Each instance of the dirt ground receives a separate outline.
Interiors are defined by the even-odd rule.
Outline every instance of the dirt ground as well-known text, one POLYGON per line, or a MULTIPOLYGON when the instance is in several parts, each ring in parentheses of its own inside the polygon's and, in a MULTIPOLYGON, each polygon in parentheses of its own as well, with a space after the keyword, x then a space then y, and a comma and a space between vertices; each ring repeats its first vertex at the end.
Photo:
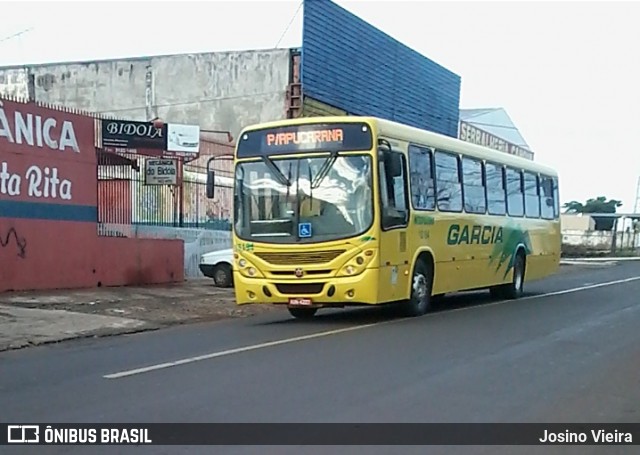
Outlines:
POLYGON ((269 311, 283 311, 272 306, 262 305, 236 306, 233 289, 219 288, 213 285, 212 280, 202 279, 171 285, 131 287, 109 287, 85 290, 64 290, 40 292, 36 291, 26 292, 12 292, 0 294, 0 304, 12 305, 21 307, 54 310, 64 310, 84 313, 117 316, 145 321, 161 325, 168 325, 217 320, 232 317, 245 317, 269 311))

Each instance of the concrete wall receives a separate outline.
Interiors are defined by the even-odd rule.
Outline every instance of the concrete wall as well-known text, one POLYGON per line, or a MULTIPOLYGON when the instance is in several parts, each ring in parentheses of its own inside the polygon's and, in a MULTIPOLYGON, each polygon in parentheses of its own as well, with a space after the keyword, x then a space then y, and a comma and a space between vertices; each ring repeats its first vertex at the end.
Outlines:
POLYGON ((577 231, 575 230, 584 231, 591 231, 595 230, 595 221, 592 217, 587 215, 567 214, 561 214, 561 225, 563 230, 577 231))
POLYGON ((33 103, 24 103, 0 99, 0 291, 88 287, 133 284, 167 283, 183 280, 183 242, 179 240, 167 240, 100 237, 97 231, 97 182, 94 119, 84 115, 47 108, 33 103))
POLYGON ((205 278, 198 268, 203 254, 210 252, 232 248, 231 231, 167 227, 161 226, 117 224, 106 224, 99 225, 99 230, 105 234, 129 238, 152 239, 179 239, 184 245, 180 251, 184 258, 183 265, 183 274, 186 279, 205 278))
MULTIPOLYGON (((563 229, 562 234, 562 241, 563 245, 576 246, 581 246, 588 250, 611 250, 613 239, 613 231, 595 231, 573 230, 567 230, 563 229)), ((616 249, 627 249, 640 247, 640 235, 631 231, 631 232, 618 231, 616 234, 616 249)))
POLYGON ((290 60, 288 49, 191 54, 90 62, 53 64, 32 66, 28 68, 0 68, 0 94, 27 96, 28 70, 34 77, 36 100, 134 120, 147 120, 158 116, 169 122, 199 124, 202 129, 230 130, 235 137, 243 126, 253 123, 284 118, 286 86, 289 82, 290 60))
POLYGON ((17 98, 26 99, 28 96, 28 71, 23 68, 14 68, 10 69, 0 69, 0 97, 2 96, 12 98, 17 98))

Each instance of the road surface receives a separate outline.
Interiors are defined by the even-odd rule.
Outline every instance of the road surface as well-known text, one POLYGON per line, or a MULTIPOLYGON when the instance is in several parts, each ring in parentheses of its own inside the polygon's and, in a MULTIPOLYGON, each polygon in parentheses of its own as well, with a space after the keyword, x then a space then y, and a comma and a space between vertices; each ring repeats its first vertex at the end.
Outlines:
MULTIPOLYGON (((492 301, 486 292, 449 296, 426 317, 401 320, 388 310, 372 309, 320 312, 314 321, 295 321, 285 312, 211 323, 176 327, 155 332, 110 338, 79 340, 0 354, 0 421, 11 422, 291 422, 640 422, 640 261, 604 267, 565 266, 557 276, 526 285, 526 297, 516 301, 492 301)), ((222 453, 218 448, 187 447, 145 447, 134 453, 222 453)), ((124 453, 115 447, 48 447, 41 453, 124 453)), ((300 448, 253 448, 227 447, 223 453, 301 453, 300 448)), ((425 449, 394 448, 360 449, 351 447, 339 453, 424 453, 425 449)), ((549 452, 550 447, 536 447, 529 453, 604 453, 601 447, 564 447, 562 452, 549 452)), ((448 448, 428 453, 496 453, 499 447, 448 448)), ((631 453, 628 447, 608 447, 607 453, 631 453)), ((303 453, 337 452, 326 447, 314 447, 303 453)))

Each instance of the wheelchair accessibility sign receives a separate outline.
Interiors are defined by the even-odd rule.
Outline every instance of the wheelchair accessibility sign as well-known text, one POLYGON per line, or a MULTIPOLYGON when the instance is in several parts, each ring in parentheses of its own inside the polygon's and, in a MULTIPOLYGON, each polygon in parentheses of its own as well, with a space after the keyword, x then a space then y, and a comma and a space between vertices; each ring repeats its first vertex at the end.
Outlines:
POLYGON ((299 223, 298 228, 298 236, 301 238, 308 238, 312 237, 312 227, 311 223, 306 222, 304 223, 299 223))

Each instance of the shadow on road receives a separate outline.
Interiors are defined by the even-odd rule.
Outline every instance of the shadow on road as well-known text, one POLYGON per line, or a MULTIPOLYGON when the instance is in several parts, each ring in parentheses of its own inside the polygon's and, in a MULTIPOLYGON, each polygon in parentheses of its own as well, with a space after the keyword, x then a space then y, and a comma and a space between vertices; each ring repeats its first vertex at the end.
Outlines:
MULTIPOLYGON (((331 325, 339 324, 346 325, 361 325, 377 323, 404 318, 397 303, 371 307, 347 307, 343 309, 320 309, 314 318, 307 320, 299 320, 288 316, 285 306, 281 309, 287 317, 276 321, 260 322, 256 324, 262 326, 288 324, 331 325)), ((432 302, 431 309, 428 314, 443 313, 449 311, 475 307, 478 307, 504 301, 491 297, 489 291, 470 291, 466 292, 453 294, 442 297, 432 302)), ((525 292, 523 297, 535 296, 541 294, 534 292, 525 292)), ((514 304, 519 301, 513 300, 514 304)))

